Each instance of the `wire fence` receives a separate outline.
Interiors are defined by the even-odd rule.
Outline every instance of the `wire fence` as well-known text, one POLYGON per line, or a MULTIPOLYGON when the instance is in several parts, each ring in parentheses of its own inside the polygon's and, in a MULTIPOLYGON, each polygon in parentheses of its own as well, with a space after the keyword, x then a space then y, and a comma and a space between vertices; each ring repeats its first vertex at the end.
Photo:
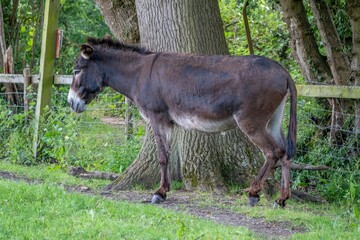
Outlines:
MULTIPOLYGON (((67 105, 67 98, 68 86, 54 87, 51 113, 43 127, 40 140, 51 146, 50 150, 44 155, 62 163, 80 165, 97 168, 99 167, 105 170, 120 172, 127 167, 136 156, 141 147, 146 127, 135 107, 127 105, 123 96, 112 91, 107 91, 101 94, 88 105, 86 111, 81 114, 74 113, 67 105), (126 115, 131 115, 130 121, 126 122, 126 115)), ((359 135, 357 135, 354 127, 355 115, 350 113, 342 113, 345 120, 344 126, 337 130, 342 139, 331 143, 329 135, 331 131, 331 108, 327 105, 325 100, 322 102, 310 97, 300 97, 298 103, 298 134, 297 157, 293 160, 316 165, 319 161, 330 164, 334 161, 345 163, 351 160, 359 161, 360 147, 359 135)), ((21 124, 31 127, 32 114, 35 110, 36 96, 35 91, 26 95, 30 100, 29 112, 28 116, 23 114, 25 105, 8 105, 6 93, 0 93, 1 105, 1 128, 0 141, 6 148, 0 156, 5 159, 10 157, 5 151, 10 151, 14 144, 21 143, 20 136, 17 132, 21 129, 28 132, 26 136, 31 135, 31 130, 27 130, 21 124)), ((17 154, 20 162, 22 157, 30 157, 32 154, 22 154, 22 150, 9 155, 13 157, 17 154)), ((16 92, 17 96, 21 99, 25 96, 21 92, 16 92)), ((28 137, 26 147, 31 146, 31 137, 28 137)), ((286 125, 288 116, 285 116, 284 126, 286 125)))
POLYGON ((326 101, 318 101, 315 98, 301 97, 298 100, 298 137, 297 152, 298 152, 296 160, 303 162, 315 164, 320 161, 324 163, 328 162, 329 164, 332 162, 346 163, 351 159, 357 160, 360 165, 360 137, 355 126, 355 114, 347 113, 342 113, 340 114, 345 123, 339 129, 332 129, 331 122, 332 111, 326 101), (331 134, 334 130, 338 138, 335 140, 331 138, 331 134))

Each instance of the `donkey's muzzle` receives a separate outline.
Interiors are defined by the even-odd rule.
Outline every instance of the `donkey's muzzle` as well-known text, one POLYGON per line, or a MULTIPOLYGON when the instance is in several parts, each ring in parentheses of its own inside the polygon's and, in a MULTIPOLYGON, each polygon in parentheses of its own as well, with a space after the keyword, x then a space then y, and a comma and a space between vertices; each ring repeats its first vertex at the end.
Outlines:
POLYGON ((74 101, 74 99, 70 99, 69 101, 68 99, 68 103, 73 110, 77 113, 80 113, 84 111, 85 109, 85 105, 83 101, 74 101))
POLYGON ((71 88, 70 90, 67 101, 70 106, 75 112, 80 113, 84 111, 85 109, 85 102, 77 96, 77 95, 71 88))

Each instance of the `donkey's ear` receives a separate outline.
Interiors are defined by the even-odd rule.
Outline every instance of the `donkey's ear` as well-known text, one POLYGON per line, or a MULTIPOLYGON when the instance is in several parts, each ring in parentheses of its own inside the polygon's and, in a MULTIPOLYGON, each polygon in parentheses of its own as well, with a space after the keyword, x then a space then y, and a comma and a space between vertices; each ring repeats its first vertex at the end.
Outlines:
POLYGON ((92 54, 94 50, 93 47, 88 44, 82 44, 81 47, 80 52, 83 58, 85 59, 89 59, 92 54))

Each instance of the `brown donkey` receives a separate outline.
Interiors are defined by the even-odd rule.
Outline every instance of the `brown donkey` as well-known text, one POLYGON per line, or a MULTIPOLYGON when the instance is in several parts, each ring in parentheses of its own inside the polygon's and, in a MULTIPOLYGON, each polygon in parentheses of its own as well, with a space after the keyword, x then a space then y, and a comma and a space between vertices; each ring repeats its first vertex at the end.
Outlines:
POLYGON ((295 85, 290 75, 280 64, 267 58, 258 56, 203 56, 187 54, 150 52, 138 47, 128 46, 110 39, 97 39, 89 38, 87 43, 81 46, 80 54, 75 65, 73 80, 68 97, 68 102, 74 111, 79 113, 85 110, 85 107, 106 85, 129 98, 137 105, 143 118, 150 124, 154 132, 156 141, 158 158, 161 168, 161 178, 160 187, 153 196, 152 203, 160 203, 166 199, 166 194, 170 189, 170 179, 168 165, 172 128, 176 125, 188 129, 194 129, 206 132, 222 132, 238 126, 255 145, 259 147, 265 158, 265 162, 258 175, 248 189, 249 203, 253 207, 259 200, 259 193, 265 180, 273 170, 277 161, 280 160, 282 168, 281 194, 276 203, 283 207, 290 194, 290 159, 295 155, 297 122, 296 116, 297 96, 295 85), (285 139, 281 126, 288 94, 290 98, 290 118, 287 139, 285 139))

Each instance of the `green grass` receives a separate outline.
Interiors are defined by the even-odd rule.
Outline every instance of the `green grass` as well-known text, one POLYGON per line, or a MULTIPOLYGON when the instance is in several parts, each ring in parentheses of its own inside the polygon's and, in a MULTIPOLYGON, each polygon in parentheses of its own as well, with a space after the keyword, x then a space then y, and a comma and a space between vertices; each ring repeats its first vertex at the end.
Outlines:
MULTIPOLYGON (((27 167, 0 161, 0 169, 33 179, 42 179, 40 184, 29 184, 23 181, 16 182, 0 179, 0 239, 197 239, 259 239, 254 234, 245 228, 225 226, 191 216, 148 204, 138 204, 111 200, 100 197, 68 192, 61 186, 68 185, 83 185, 91 187, 95 191, 106 185, 110 181, 77 179, 65 173, 61 170, 44 165, 27 167)), ((202 199, 201 206, 216 206, 256 218, 262 217, 267 221, 290 221, 294 227, 299 226, 306 228, 307 232, 294 234, 290 239, 360 239, 360 222, 354 215, 351 209, 333 204, 319 204, 300 203, 291 199, 285 209, 272 209, 272 202, 262 198, 259 206, 252 208, 246 206, 246 197, 239 197, 235 205, 224 205, 205 193, 199 193, 197 198, 202 199)))
POLYGON ((252 233, 244 228, 224 226, 171 211, 150 205, 112 201, 100 197, 90 196, 73 193, 68 193, 58 185, 47 183, 36 185, 30 185, 24 182, 14 182, 6 180, 0 180, 0 239, 174 239, 178 238, 185 239, 195 239, 199 237, 203 239, 253 239, 252 233))
POLYGON ((262 217, 269 221, 287 221, 292 222, 294 226, 299 226, 307 228, 307 232, 294 234, 291 239, 360 239, 360 222, 354 218, 352 218, 347 210, 333 204, 322 204, 300 203, 293 200, 287 201, 287 207, 284 209, 271 209, 271 201, 269 204, 265 201, 264 205, 252 208, 243 205, 233 208, 233 211, 240 212, 252 217, 262 217))
POLYGON ((75 178, 68 174, 64 173, 59 167, 59 165, 45 165, 45 164, 34 166, 26 166, 9 163, 9 162, 0 160, 0 170, 12 172, 21 175, 19 176, 24 176, 34 180, 39 180, 39 179, 45 183, 57 183, 63 185, 71 186, 80 185, 85 185, 95 190, 100 189, 110 183, 111 181, 107 180, 91 179, 83 179, 75 178))
POLYGON ((142 143, 141 137, 144 133, 144 126, 138 127, 134 130, 133 136, 130 140, 126 140, 125 133, 125 127, 121 125, 117 125, 107 124, 101 121, 101 116, 104 116, 102 112, 96 111, 88 111, 76 116, 76 113, 70 113, 72 117, 82 119, 73 127, 72 132, 76 133, 76 138, 72 139, 74 141, 68 147, 69 153, 63 165, 70 164, 78 166, 82 166, 89 169, 94 169, 102 171, 121 172, 127 168, 136 157, 141 147, 142 143))

